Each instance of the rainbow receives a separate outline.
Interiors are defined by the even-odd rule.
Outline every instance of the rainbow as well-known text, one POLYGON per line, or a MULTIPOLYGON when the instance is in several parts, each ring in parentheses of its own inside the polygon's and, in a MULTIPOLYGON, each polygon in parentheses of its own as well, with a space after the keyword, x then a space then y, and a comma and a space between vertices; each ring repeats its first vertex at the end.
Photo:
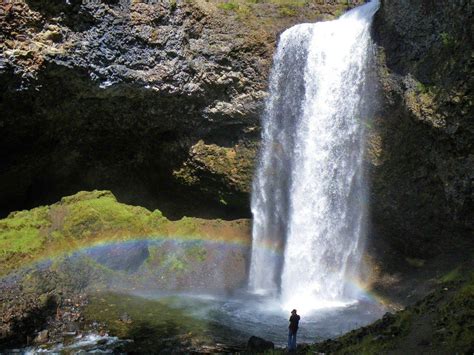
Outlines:
MULTIPOLYGON (((77 242, 70 244, 68 249, 63 251, 55 250, 48 254, 45 253, 40 257, 23 264, 19 269, 13 270, 13 273, 18 270, 27 269, 62 258, 71 257, 78 254, 92 252, 101 248, 123 245, 131 245, 135 243, 148 243, 148 245, 159 245, 159 243, 170 242, 179 245, 188 245, 198 243, 203 246, 210 246, 217 249, 226 248, 237 248, 250 250, 251 245, 250 240, 236 239, 236 238, 228 240, 221 238, 212 238, 208 236, 201 237, 193 236, 184 236, 149 235, 143 236, 113 238, 95 238, 91 243, 79 243, 77 242)), ((369 284, 358 279, 354 278, 344 280, 355 292, 357 296, 354 302, 367 302, 380 305, 384 307, 390 305, 391 302, 371 288, 369 284)), ((259 247, 272 255, 272 257, 279 258, 283 257, 284 251, 282 247, 268 242, 259 243, 259 247)))

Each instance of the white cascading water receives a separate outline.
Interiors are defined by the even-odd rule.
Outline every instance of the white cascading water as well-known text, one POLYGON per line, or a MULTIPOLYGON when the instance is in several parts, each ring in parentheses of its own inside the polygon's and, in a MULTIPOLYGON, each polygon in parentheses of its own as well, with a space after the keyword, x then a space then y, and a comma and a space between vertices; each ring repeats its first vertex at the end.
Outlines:
POLYGON ((357 278, 364 241, 366 209, 366 191, 363 168, 365 126, 370 117, 370 92, 369 77, 373 47, 369 32, 372 18, 379 6, 379 0, 375 0, 348 12, 337 20, 312 24, 300 24, 285 31, 280 38, 270 79, 270 93, 263 118, 263 145, 253 185, 252 203, 253 223, 253 241, 249 280, 249 289, 255 293, 279 295, 284 306, 306 310, 344 302, 354 297, 350 290, 351 279, 357 278))

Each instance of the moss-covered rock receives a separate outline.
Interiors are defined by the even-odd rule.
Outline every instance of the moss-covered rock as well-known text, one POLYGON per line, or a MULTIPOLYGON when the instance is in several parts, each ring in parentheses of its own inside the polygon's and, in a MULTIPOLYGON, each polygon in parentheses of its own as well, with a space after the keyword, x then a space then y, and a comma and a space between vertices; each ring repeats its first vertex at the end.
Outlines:
POLYGON ((50 206, 39 207, 29 211, 13 212, 7 218, 0 220, 0 254, 1 274, 5 274, 25 263, 89 246, 99 242, 123 241, 139 237, 160 238, 198 239, 233 242, 248 244, 250 240, 249 222, 245 220, 229 221, 212 221, 187 217, 177 221, 170 221, 157 210, 152 212, 142 207, 126 205, 118 202, 110 191, 96 191, 87 192, 83 191, 71 196, 65 197, 59 202, 50 206))
POLYGON ((249 146, 251 147, 237 145, 233 147, 221 147, 215 144, 207 145, 201 140, 191 148, 189 158, 179 170, 174 171, 174 175, 186 185, 194 188, 209 196, 224 206, 228 205, 249 204, 250 189, 254 163, 257 149, 256 144, 249 146))
POLYGON ((345 335, 334 340, 330 340, 311 346, 308 350, 334 354, 347 354, 362 353, 366 354, 397 353, 413 354, 418 353, 438 353, 442 354, 457 353, 471 353, 474 348, 474 316, 473 311, 474 287, 474 275, 469 267, 463 269, 465 274, 459 274, 459 271, 449 273, 449 281, 444 277, 440 278, 437 289, 415 304, 394 314, 387 313, 383 318, 368 326, 352 331, 345 335))

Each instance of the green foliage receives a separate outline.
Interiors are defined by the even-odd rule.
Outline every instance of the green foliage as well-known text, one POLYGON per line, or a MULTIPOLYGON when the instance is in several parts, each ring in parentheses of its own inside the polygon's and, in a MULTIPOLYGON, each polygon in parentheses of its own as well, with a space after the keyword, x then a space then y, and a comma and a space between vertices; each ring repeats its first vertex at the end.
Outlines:
POLYGON ((417 82, 416 85, 417 91, 422 92, 423 92, 423 93, 427 91, 427 90, 426 86, 422 83, 421 82, 417 82))
POLYGON ((416 84, 416 89, 419 93, 426 94, 433 94, 435 90, 435 86, 434 85, 430 85, 424 84, 421 82, 417 81, 416 84))

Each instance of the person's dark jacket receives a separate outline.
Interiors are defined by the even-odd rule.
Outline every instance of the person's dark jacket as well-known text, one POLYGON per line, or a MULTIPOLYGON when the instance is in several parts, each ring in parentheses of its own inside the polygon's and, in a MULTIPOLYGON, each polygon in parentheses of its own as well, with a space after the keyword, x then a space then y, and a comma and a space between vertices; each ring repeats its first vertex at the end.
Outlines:
POLYGON ((300 316, 296 314, 293 314, 289 319, 290 324, 289 325, 289 329, 292 333, 296 333, 298 329, 299 319, 300 321, 300 316))

